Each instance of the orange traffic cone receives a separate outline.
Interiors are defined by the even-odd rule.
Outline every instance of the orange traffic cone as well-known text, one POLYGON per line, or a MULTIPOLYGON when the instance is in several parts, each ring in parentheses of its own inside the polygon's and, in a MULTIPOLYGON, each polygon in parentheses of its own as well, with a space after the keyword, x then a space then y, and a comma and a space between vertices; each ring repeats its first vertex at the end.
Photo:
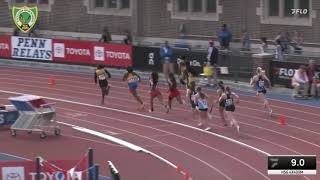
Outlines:
POLYGON ((185 180, 189 180, 190 176, 188 172, 185 172, 184 176, 185 180))
POLYGON ((50 76, 48 80, 48 84, 52 86, 55 86, 56 85, 56 81, 54 77, 52 76, 50 76))
POLYGON ((279 117, 279 121, 280 125, 285 125, 286 124, 286 120, 285 116, 280 115, 279 117))
POLYGON ((176 172, 179 173, 181 172, 181 170, 179 166, 176 166, 176 172))

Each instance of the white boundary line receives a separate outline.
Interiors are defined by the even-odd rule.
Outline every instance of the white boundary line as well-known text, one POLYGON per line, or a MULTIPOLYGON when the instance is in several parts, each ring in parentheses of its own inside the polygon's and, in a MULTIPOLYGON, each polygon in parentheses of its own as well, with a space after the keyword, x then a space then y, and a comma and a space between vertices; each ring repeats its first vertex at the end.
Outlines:
MULTIPOLYGON (((146 149, 128 142, 118 138, 96 131, 82 127, 58 121, 59 124, 63 124, 64 125, 69 126, 74 129, 81 132, 99 137, 120 145, 128 148, 136 152, 142 152, 150 155, 156 158, 165 163, 176 170, 177 166, 168 160, 146 149)), ((179 171, 183 175, 187 174, 183 171, 179 171)), ((188 180, 192 180, 192 178, 190 176, 188 180)))
MULTIPOLYGON (((4 155, 13 157, 19 159, 28 161, 32 161, 33 160, 22 157, 10 154, 0 152, 0 156, 2 153, 4 155)), ((0 162, 1 162, 1 161, 0 160, 0 162)))
MULTIPOLYGON (((270 100, 282 102, 292 104, 303 106, 306 106, 320 109, 320 107, 306 104, 301 104, 294 102, 287 101, 283 100, 279 100, 274 98, 267 98, 270 100)), ((240 95, 250 97, 254 97, 254 95, 247 95, 243 93, 254 93, 254 91, 249 91, 251 90, 246 91, 240 90, 240 95)), ((68 72, 63 71, 65 73, 70 74, 76 76, 78 74, 84 75, 88 75, 88 73, 68 72)), ((58 73, 62 71, 62 70, 48 70, 42 69, 43 71, 52 72, 58 73)), ((26 69, 31 71, 34 70, 30 67, 17 67, 19 68, 26 69)), ((49 75, 48 73, 42 72, 35 72, 38 74, 42 74, 49 75)), ((205 88, 205 89, 210 91, 214 91, 213 89, 205 88)), ((13 69, 18 69, 13 66, 10 66, 12 70, 13 69)), ((80 77, 83 79, 88 79, 90 78, 84 77, 80 77)), ((25 73, 29 74, 32 72, 27 72, 25 73)), ((143 84, 142 84, 142 86, 147 86, 143 84)), ((7 66, 2 66, 5 67, 7 66)), ((273 94, 276 95, 278 94, 273 94)), ((112 82, 111 80, 110 82, 112 82)), ((116 82, 115 80, 114 82, 116 82)))
MULTIPOLYGON (((249 145, 231 138, 218 134, 211 132, 206 131, 192 126, 176 122, 175 122, 161 118, 145 115, 138 113, 131 112, 123 110, 112 108, 95 105, 67 100, 60 99, 56 98, 48 97, 44 97, 51 100, 63 102, 67 103, 80 105, 85 106, 102 109, 118 112, 136 116, 143 117, 149 119, 151 119, 164 122, 173 124, 177 125, 191 129, 205 133, 227 140, 240 145, 243 146, 267 156, 272 155, 262 150, 249 145)), ((24 93, 12 92, 8 91, 0 90, 0 92, 10 94, 21 95, 24 93)))

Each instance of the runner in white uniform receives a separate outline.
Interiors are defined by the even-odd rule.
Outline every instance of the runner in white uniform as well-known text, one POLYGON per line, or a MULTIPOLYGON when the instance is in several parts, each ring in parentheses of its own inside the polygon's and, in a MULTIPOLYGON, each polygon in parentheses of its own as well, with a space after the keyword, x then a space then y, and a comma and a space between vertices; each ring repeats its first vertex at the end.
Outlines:
POLYGON ((200 117, 200 123, 198 125, 199 127, 204 126, 206 127, 205 130, 208 131, 212 129, 209 124, 208 119, 208 100, 207 102, 208 97, 207 95, 203 93, 201 87, 198 87, 196 91, 197 91, 197 94, 195 96, 195 100, 196 108, 199 113, 200 117))

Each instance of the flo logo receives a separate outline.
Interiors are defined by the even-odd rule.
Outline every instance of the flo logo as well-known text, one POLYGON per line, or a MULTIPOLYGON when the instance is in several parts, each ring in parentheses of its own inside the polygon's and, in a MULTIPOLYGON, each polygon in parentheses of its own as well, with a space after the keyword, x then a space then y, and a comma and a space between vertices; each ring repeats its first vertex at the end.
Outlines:
POLYGON ((30 31, 35 24, 37 20, 38 16, 38 8, 36 7, 29 8, 29 7, 24 6, 22 7, 13 7, 12 9, 12 13, 13 19, 16 25, 21 31, 26 33, 30 31))

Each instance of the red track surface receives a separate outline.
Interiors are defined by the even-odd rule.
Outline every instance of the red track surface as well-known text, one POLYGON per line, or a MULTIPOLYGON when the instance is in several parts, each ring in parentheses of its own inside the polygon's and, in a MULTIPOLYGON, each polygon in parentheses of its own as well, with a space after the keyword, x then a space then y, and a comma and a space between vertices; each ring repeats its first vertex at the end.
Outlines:
MULTIPOLYGON (((58 101, 56 105, 59 121, 77 125, 112 135, 147 149, 170 161, 190 173, 194 180, 230 179, 237 180, 258 180, 268 179, 281 180, 320 179, 319 171, 317 176, 267 176, 267 155, 252 149, 216 136, 186 127, 149 118, 97 108, 58 101)), ((256 103, 256 98, 243 96, 237 110, 237 118, 240 122, 241 128, 241 136, 237 135, 232 129, 222 127, 217 111, 213 112, 214 118, 212 122, 214 127, 212 132, 222 135, 252 146, 270 154, 311 154, 320 155, 320 108, 316 108, 276 101, 270 101, 276 115, 270 118, 264 113, 260 103, 256 103), (277 117, 280 114, 286 116, 287 122, 286 126, 279 125, 277 117)), ((99 138, 80 133, 68 127, 63 127, 61 137, 50 137, 45 140, 40 140, 38 135, 28 135, 21 131, 16 138, 10 137, 9 132, 4 130, 0 130, 0 151, 29 158, 33 158, 39 154, 48 159, 79 159, 89 146, 95 149, 95 161, 101 165, 105 165, 107 160, 111 160, 120 168, 122 179, 139 180, 176 180, 183 179, 182 175, 177 174, 174 169, 160 161, 146 154, 134 152, 99 138)), ((95 105, 100 103, 100 92, 98 86, 94 85, 92 76, 77 74, 24 69, 17 69, 0 67, 0 90, 10 91, 68 100, 95 105), (54 75, 58 84, 53 87, 47 84, 49 75, 54 75)), ((137 111, 137 104, 128 92, 126 84, 118 79, 111 79, 110 83, 112 87, 110 94, 106 100, 106 107, 110 107, 160 118, 189 125, 195 126, 197 122, 193 121, 189 109, 183 105, 175 105, 174 110, 167 115, 160 106, 156 106, 154 114, 143 111, 137 111)), ((142 83, 138 89, 145 102, 149 102, 146 83, 142 83)), ((0 103, 7 103, 7 98, 13 95, 0 93, 0 103)), ((107 175, 104 167, 102 173, 107 175)), ((166 90, 162 88, 164 95, 166 90)))

